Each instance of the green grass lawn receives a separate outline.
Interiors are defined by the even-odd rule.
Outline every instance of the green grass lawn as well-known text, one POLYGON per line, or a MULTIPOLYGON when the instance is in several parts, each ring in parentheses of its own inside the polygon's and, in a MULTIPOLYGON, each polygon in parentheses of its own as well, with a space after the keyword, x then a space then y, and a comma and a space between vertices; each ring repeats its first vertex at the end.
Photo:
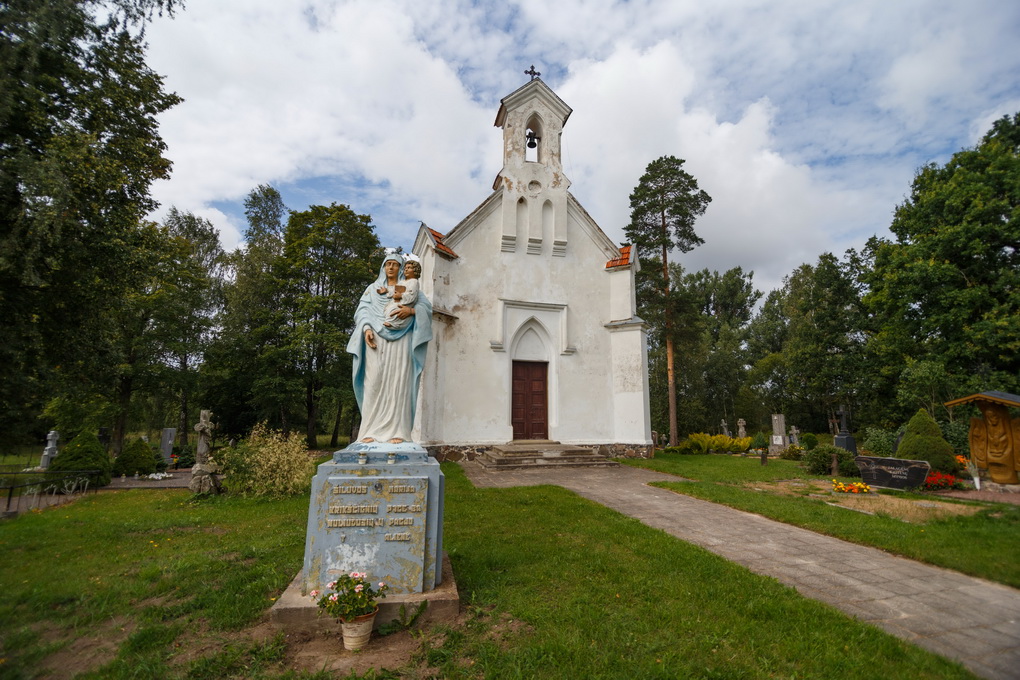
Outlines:
MULTIPOLYGON (((984 508, 977 514, 930 521, 924 524, 913 524, 882 514, 872 516, 830 506, 822 498, 773 495, 743 486, 745 482, 766 482, 791 479, 826 480, 831 478, 808 474, 796 461, 770 460, 767 466, 761 466, 758 458, 723 455, 684 455, 659 453, 654 459, 642 460, 629 459, 622 462, 681 476, 696 481, 656 483, 676 492, 719 503, 860 544, 872 546, 910 558, 1020 588, 1020 519, 1020 507, 1008 504, 979 504, 984 508)), ((881 490, 885 493, 923 500, 931 496, 881 490)), ((843 482, 855 481, 849 478, 838 478, 843 482)))
POLYGON ((44 449, 44 445, 7 445, 0 448, 0 466, 34 467, 40 463, 44 449))
MULTIPOLYGON (((450 553, 468 622, 453 627, 437 626, 420 636, 421 650, 412 667, 368 674, 366 678, 415 678, 427 666, 444 678, 827 678, 970 678, 960 666, 849 618, 829 606, 803 598, 791 589, 558 487, 474 489, 456 464, 446 464, 445 548, 450 553)), ((262 644, 212 645, 202 656, 181 662, 177 646, 199 636, 243 629, 257 622, 301 566, 308 498, 274 501, 228 498, 194 501, 186 491, 139 490, 91 496, 68 505, 0 523, 0 618, 0 678, 31 678, 49 654, 72 648, 74 638, 108 634, 115 646, 114 658, 86 678, 326 678, 289 671, 284 662, 287 642, 281 638, 262 644)))

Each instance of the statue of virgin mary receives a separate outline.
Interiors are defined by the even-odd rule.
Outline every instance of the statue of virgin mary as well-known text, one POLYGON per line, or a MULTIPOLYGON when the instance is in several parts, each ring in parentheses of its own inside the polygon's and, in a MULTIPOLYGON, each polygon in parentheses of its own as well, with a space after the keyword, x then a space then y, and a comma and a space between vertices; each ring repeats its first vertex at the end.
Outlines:
MULTIPOLYGON (((353 386, 362 417, 358 440, 363 443, 383 442, 397 443, 410 442, 419 383, 427 351, 427 344, 432 338, 432 304, 423 293, 419 293, 413 305, 399 307, 397 313, 401 319, 412 318, 410 323, 385 325, 387 303, 391 301, 398 285, 405 277, 405 259, 398 253, 389 249, 381 265, 377 279, 364 290, 355 313, 355 328, 346 350, 353 355, 353 386)), ((407 261, 406 267, 420 267, 416 261, 407 261)))

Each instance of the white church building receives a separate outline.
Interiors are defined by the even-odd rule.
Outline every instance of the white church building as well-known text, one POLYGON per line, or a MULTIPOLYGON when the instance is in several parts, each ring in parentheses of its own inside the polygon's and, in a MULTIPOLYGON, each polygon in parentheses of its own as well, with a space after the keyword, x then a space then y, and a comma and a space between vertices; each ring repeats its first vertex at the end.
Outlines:
POLYGON ((433 333, 421 384, 414 440, 435 451, 467 450, 532 440, 552 440, 567 445, 606 447, 613 455, 647 455, 651 445, 647 367, 646 324, 636 315, 635 274, 639 266, 635 250, 615 245, 569 192, 570 183, 561 165, 561 134, 572 111, 541 79, 534 78, 502 100, 494 125, 503 129, 503 164, 490 194, 474 211, 444 235, 422 224, 412 250, 422 261, 421 289, 434 305, 433 333))

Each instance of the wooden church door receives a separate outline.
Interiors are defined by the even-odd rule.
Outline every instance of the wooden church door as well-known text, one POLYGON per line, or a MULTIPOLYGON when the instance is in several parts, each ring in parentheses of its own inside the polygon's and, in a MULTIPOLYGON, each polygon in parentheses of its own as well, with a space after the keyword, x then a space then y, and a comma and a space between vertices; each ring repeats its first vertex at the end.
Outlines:
POLYGON ((512 368, 512 402, 511 415, 514 440, 531 439, 548 439, 547 416, 547 362, 513 361, 512 368))

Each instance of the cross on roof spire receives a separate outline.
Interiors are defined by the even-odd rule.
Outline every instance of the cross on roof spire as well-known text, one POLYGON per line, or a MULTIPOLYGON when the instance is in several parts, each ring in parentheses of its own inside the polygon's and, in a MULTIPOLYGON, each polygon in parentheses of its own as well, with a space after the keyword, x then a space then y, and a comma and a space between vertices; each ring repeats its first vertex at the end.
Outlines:
POLYGON ((533 80, 537 77, 541 75, 541 73, 535 70, 533 63, 529 70, 524 71, 525 74, 531 76, 531 80, 533 80))

